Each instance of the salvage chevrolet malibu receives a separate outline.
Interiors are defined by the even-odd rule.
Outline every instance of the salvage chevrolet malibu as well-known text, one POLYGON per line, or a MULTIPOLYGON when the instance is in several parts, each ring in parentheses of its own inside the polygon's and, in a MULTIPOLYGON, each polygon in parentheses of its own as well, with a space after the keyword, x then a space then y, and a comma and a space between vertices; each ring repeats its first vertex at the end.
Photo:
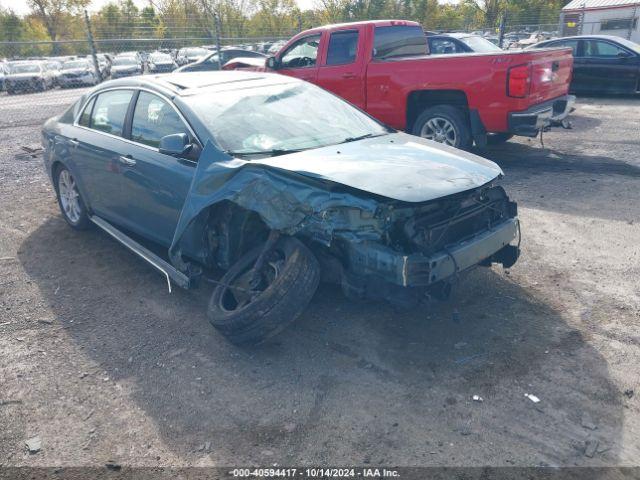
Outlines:
POLYGON ((519 228, 516 205, 495 182, 503 173, 496 164, 471 154, 390 129, 339 98, 311 84, 280 75, 245 72, 218 72, 149 76, 107 82, 89 92, 59 117, 50 119, 43 127, 44 158, 64 219, 75 230, 97 225, 160 271, 170 286, 193 287, 203 278, 216 284, 206 312, 212 324, 234 343, 258 343, 280 331, 303 311, 322 279, 339 283, 348 297, 382 299, 410 305, 428 296, 444 297, 457 275, 475 266, 501 262, 507 268, 519 258, 519 228), (164 247, 164 256, 154 244, 164 247), (214 281, 216 272, 225 273, 214 281))

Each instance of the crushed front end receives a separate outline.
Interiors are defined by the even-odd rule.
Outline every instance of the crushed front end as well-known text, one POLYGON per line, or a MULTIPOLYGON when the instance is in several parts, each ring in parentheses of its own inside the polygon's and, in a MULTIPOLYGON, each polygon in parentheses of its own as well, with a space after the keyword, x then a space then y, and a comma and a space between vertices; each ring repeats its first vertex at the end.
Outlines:
POLYGON ((340 278, 340 282, 348 296, 383 298, 393 301, 406 297, 408 293, 428 294, 444 298, 454 277, 476 266, 500 263, 507 269, 517 261, 519 254, 519 237, 520 232, 516 203, 510 200, 501 186, 486 186, 480 188, 417 205, 401 202, 381 202, 375 214, 342 211, 324 212, 325 220, 330 219, 332 224, 338 228, 332 231, 334 240, 325 252, 341 260, 339 265, 325 262, 340 278), (342 223, 338 220, 339 216, 343 216, 342 223))

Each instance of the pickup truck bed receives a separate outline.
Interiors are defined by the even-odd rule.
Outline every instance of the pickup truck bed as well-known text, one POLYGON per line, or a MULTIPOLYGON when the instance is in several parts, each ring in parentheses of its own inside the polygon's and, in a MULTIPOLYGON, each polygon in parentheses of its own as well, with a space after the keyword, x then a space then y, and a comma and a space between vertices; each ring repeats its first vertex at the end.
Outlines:
POLYGON ((546 49, 492 53, 473 53, 450 55, 428 55, 426 38, 418 23, 406 21, 370 21, 326 26, 302 32, 291 39, 274 57, 267 59, 266 65, 237 60, 224 67, 274 71, 312 82, 340 96, 389 126, 460 148, 468 148, 474 143, 479 146, 515 135, 536 136, 540 130, 561 122, 569 114, 574 99, 567 94, 572 74, 573 60, 570 49, 546 49))

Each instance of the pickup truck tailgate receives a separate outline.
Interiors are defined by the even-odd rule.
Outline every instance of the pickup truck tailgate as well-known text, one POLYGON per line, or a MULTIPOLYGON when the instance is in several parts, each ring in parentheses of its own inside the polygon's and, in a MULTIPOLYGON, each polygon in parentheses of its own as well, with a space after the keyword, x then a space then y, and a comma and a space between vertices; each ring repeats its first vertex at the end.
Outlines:
POLYGON ((573 61, 571 49, 567 48, 549 48, 545 49, 531 49, 526 52, 532 54, 531 63, 531 80, 530 99, 533 104, 540 103, 566 94, 569 85, 571 81, 573 61))

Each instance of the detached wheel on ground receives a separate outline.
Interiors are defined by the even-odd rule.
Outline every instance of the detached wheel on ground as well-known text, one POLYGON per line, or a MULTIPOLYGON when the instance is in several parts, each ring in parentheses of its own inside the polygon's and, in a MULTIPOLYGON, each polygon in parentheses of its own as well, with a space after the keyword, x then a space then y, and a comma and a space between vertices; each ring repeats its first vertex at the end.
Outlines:
POLYGON ((274 245, 266 254, 261 268, 255 271, 254 267, 263 249, 262 247, 254 249, 245 254, 226 272, 213 292, 208 307, 208 317, 212 325, 234 344, 257 344, 277 334, 296 319, 306 307, 317 289, 320 277, 319 265, 313 253, 297 239, 285 236, 278 239, 274 245))
POLYGON ((511 139, 513 136, 513 134, 505 133, 494 133, 492 134, 488 134, 487 137, 487 144, 490 145, 496 145, 504 143, 511 139))
POLYGON ((423 113, 419 115, 415 122, 411 134, 461 149, 467 149, 471 148, 473 140, 468 121, 465 114, 461 109, 448 105, 440 105, 428 108, 423 113))
POLYGON ((77 188, 77 184, 71 173, 66 167, 62 166, 55 171, 54 183, 58 202, 60 209, 65 220, 73 229, 82 230, 88 229, 91 225, 86 208, 77 188))

